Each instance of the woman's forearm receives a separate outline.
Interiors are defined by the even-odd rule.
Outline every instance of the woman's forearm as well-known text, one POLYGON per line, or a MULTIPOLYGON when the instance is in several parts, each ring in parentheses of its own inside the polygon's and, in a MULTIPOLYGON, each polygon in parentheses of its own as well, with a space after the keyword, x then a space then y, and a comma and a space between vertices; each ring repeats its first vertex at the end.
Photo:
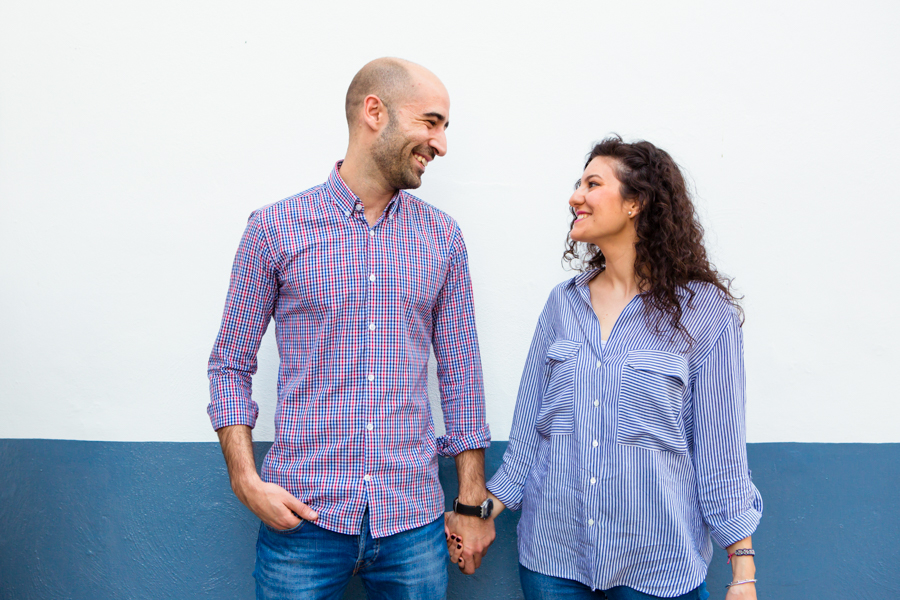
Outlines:
MULTIPOLYGON (((732 576, 732 581, 742 581, 755 578, 755 565, 753 556, 731 556, 732 576)), ((728 555, 732 555, 736 550, 744 548, 752 548, 751 537, 747 537, 727 547, 726 551, 728 555)))

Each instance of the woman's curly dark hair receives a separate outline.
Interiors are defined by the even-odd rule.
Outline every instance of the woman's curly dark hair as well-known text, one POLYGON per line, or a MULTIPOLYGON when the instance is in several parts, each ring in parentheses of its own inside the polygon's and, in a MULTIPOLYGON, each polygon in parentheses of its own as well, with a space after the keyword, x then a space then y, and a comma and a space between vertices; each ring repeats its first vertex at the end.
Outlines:
MULTIPOLYGON (((637 233, 635 271, 642 294, 646 316, 660 335, 665 325, 671 326, 672 341, 679 333, 689 345, 693 341, 681 322, 683 311, 681 294, 686 294, 689 307, 695 293, 687 284, 693 281, 704 282, 714 285, 744 318, 737 299, 731 292, 731 280, 720 274, 709 261, 703 242, 703 228, 699 221, 682 172, 668 153, 645 140, 626 144, 618 134, 598 142, 586 158, 585 169, 596 156, 613 158, 622 198, 637 201, 639 208, 634 224, 637 233)), ((562 258, 575 270, 605 269, 605 258, 599 248, 591 244, 580 244, 567 237, 567 248, 562 258)), ((570 208, 573 218, 570 230, 575 221, 575 210, 570 208)))

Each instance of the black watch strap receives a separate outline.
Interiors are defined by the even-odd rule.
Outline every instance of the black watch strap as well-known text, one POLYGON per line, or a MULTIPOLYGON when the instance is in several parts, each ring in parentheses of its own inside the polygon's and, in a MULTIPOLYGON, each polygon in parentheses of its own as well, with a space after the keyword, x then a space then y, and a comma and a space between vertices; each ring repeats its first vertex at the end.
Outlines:
POLYGON ((483 519, 487 519, 491 516, 493 507, 493 502, 491 498, 487 498, 481 505, 475 506, 460 503, 458 497, 455 497, 453 504, 453 511, 459 514, 469 516, 475 516, 483 519))

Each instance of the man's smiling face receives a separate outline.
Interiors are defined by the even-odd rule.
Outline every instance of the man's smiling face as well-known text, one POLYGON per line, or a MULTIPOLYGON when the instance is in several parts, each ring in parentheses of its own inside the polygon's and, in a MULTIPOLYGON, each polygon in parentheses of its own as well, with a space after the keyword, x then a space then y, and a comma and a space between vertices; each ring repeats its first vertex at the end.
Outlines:
POLYGON ((449 97, 442 84, 435 80, 423 79, 417 81, 415 95, 396 107, 388 107, 389 120, 372 149, 372 157, 387 182, 395 189, 415 189, 421 185, 421 177, 431 160, 446 153, 447 143, 445 131, 449 124, 449 97))

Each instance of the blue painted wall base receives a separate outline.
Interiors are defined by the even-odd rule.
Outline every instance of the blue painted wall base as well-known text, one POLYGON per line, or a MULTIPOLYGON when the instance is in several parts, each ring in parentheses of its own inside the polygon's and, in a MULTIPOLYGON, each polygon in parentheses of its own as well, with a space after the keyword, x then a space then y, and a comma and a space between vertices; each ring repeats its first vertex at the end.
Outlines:
MULTIPOLYGON (((217 599, 253 598, 252 571, 258 522, 233 496, 217 443, 134 443, 45 440, 0 440, 0 600, 217 599)), ((750 444, 748 450, 754 481, 764 496, 765 513, 755 537, 760 598, 802 600, 900 598, 900 444, 750 444)), ((515 528, 519 514, 507 512, 498 518, 498 538, 478 573, 468 578, 450 564, 449 600, 521 599, 516 565, 515 528)), ((730 573, 721 551, 716 552, 707 582, 715 598, 722 598, 730 573)), ((456 478, 453 460, 441 460, 441 477, 448 500, 456 495, 456 478)), ((507 443, 497 442, 487 452, 488 474, 498 467, 507 443)), ((357 580, 344 595, 348 599, 365 598, 357 580)), ((255 444, 258 465, 269 445, 260 443, 255 444)))

